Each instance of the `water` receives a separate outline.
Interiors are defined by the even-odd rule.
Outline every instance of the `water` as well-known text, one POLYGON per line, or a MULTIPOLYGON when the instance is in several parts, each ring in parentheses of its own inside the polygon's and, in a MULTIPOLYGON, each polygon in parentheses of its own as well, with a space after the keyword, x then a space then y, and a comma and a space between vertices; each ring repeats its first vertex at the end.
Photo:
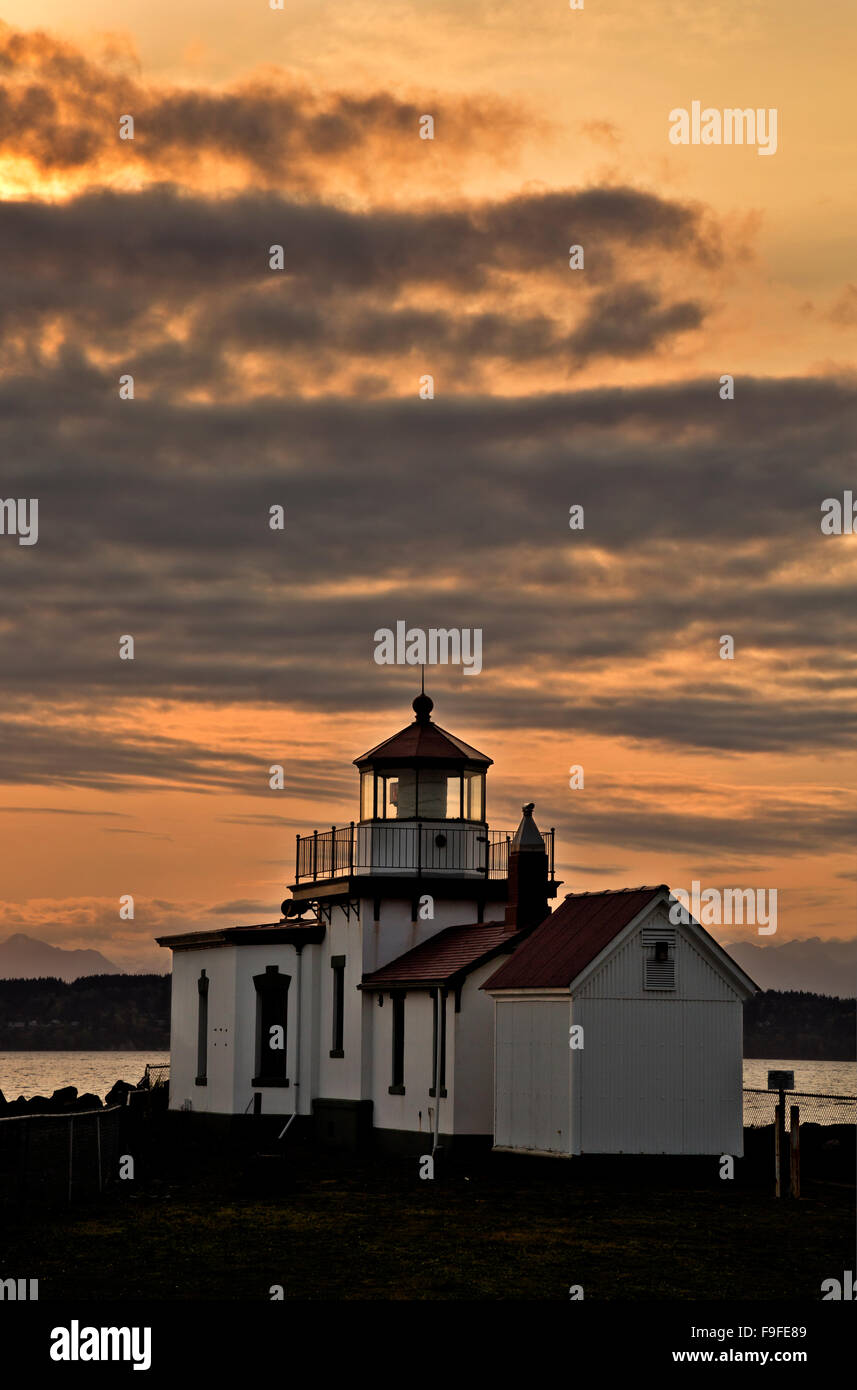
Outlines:
POLYGON ((0 1052, 0 1089, 9 1102, 22 1095, 26 1098, 36 1095, 50 1096, 55 1089, 70 1085, 76 1086, 80 1094, 93 1093, 103 1100, 116 1081, 121 1079, 136 1085, 142 1077, 147 1063, 169 1063, 169 1051, 22 1051, 0 1052))
POLYGON ((767 1089, 767 1074, 769 1070, 785 1070, 794 1072, 794 1089, 798 1092, 835 1095, 857 1095, 857 1062, 829 1061, 796 1061, 773 1059, 745 1059, 743 1065, 744 1087, 751 1089, 767 1089))
MULTIPOLYGON (((80 1093, 91 1092, 103 1099, 118 1078, 135 1084, 142 1078, 146 1063, 169 1063, 168 1051, 148 1051, 66 1051, 0 1052, 0 1088, 8 1100, 40 1094, 48 1097, 60 1086, 75 1085, 80 1093)), ((793 1070, 795 1075, 795 1089, 802 1092, 857 1096, 857 1062, 797 1061, 778 1059, 744 1059, 744 1087, 766 1089, 768 1070, 793 1070)))

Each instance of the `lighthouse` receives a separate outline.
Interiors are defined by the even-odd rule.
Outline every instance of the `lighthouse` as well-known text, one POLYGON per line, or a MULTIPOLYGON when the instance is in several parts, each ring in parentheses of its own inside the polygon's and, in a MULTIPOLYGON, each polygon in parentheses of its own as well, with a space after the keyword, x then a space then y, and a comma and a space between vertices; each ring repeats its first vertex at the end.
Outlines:
POLYGON ((545 918, 558 888, 553 871, 554 831, 539 832, 528 803, 516 831, 488 825, 486 785, 493 759, 434 721, 432 699, 423 691, 414 698, 412 721, 356 759, 355 820, 297 835, 294 874, 278 920, 158 938, 173 954, 170 1105, 220 1123, 243 1114, 292 1118, 324 1142, 354 1144, 374 1135, 405 1146, 464 1134, 490 1140, 493 1121, 493 1005, 480 986, 503 957, 545 918))

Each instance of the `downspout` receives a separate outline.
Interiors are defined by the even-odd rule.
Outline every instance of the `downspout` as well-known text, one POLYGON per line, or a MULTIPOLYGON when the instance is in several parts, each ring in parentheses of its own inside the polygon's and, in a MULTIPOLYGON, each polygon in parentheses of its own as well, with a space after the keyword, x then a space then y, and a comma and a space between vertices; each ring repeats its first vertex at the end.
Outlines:
POLYGON ((433 1155, 439 1146, 439 1115, 441 1092, 441 1043, 442 1029, 445 1022, 442 1011, 441 1002, 441 990, 438 986, 435 992, 435 1000, 437 1024, 435 1031, 435 1045, 434 1068, 435 1090, 434 1132, 433 1136, 432 1153, 433 1155))
POLYGON ((283 1129, 278 1136, 278 1140, 282 1140, 298 1114, 300 1098, 300 1066, 301 1044, 301 988, 302 974, 301 965, 303 944, 296 944, 296 999, 295 1012, 296 1022, 294 1103, 293 1112, 283 1129))
POLYGON ((302 969, 302 944, 296 944, 296 1027, 295 1050, 295 1094, 293 1116, 298 1116, 300 1103, 300 1091, 301 1035, 302 969))

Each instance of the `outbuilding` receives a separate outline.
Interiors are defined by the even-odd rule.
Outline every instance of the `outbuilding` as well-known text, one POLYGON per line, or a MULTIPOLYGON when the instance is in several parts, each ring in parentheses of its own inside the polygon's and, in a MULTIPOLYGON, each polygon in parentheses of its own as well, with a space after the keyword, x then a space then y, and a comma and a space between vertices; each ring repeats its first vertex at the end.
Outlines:
POLYGON ((693 919, 674 925, 670 910, 675 900, 664 885, 570 895, 481 986, 495 1000, 495 1149, 559 1155, 608 1154, 743 1155, 742 1077, 743 1003, 758 988, 726 951, 693 919))

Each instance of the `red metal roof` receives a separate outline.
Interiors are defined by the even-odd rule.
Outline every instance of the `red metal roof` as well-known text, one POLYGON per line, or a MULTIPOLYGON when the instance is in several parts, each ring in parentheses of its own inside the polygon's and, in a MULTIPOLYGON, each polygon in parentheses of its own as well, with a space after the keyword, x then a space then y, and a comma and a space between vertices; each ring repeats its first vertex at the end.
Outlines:
POLYGON ((510 961, 506 962, 480 988, 488 989, 567 988, 581 972, 667 885, 593 893, 569 894, 558 908, 518 948, 510 961))
POLYGON ((507 930, 503 921, 446 928, 376 971, 364 976, 361 987, 373 988, 444 983, 459 975, 464 975, 481 962, 522 940, 526 933, 507 930))
POLYGON ((212 946, 276 943, 295 944, 314 943, 323 939, 325 929, 324 924, 318 917, 303 919, 285 919, 278 922, 208 929, 176 935, 172 934, 155 938, 158 945, 174 949, 194 949, 212 946))
POLYGON ((493 760, 432 722, 415 721, 353 762, 358 766, 385 759, 411 761, 415 759, 461 763, 474 762, 486 766, 491 765, 493 760))

